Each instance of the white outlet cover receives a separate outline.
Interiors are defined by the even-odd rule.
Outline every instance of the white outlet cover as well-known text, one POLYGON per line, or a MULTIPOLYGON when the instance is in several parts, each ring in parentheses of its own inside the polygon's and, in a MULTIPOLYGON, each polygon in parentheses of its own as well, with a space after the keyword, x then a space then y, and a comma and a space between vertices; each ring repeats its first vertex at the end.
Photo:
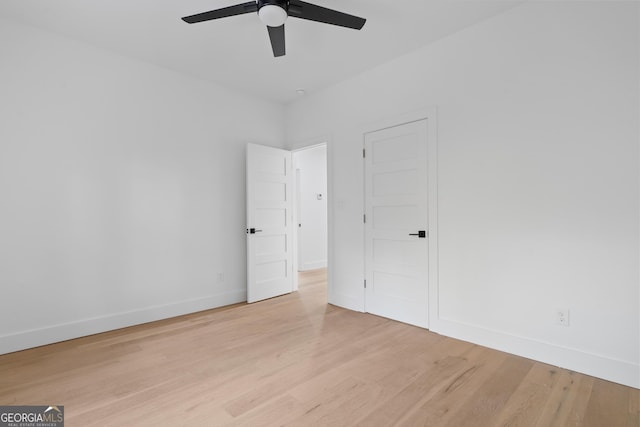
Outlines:
POLYGON ((569 310, 567 309, 563 309, 559 308, 557 309, 556 310, 556 324, 562 326, 568 327, 569 325, 569 310))

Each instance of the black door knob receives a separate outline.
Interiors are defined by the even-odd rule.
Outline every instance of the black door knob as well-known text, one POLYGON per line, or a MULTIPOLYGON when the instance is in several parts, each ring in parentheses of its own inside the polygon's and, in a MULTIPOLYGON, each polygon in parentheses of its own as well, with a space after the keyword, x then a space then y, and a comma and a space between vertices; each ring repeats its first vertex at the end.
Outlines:
POLYGON ((408 235, 413 236, 418 236, 420 238, 426 238, 426 232, 425 230, 421 230, 417 232, 419 233, 411 233, 408 235))

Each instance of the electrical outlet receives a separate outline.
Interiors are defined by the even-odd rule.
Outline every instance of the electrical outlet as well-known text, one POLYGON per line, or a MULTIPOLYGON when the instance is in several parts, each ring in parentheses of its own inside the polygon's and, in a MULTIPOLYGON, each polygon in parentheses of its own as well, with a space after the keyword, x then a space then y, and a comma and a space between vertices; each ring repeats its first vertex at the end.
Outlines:
POLYGON ((569 309, 559 308, 557 309, 556 310, 556 324, 560 326, 563 326, 568 327, 569 325, 569 309))
POLYGON ((217 278, 218 282, 224 282, 224 273, 220 272, 219 271, 217 278))

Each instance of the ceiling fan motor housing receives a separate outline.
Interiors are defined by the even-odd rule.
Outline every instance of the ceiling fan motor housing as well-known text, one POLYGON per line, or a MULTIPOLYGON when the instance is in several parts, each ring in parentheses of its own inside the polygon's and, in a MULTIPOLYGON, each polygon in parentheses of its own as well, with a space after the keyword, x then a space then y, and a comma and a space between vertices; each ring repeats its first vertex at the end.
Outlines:
POLYGON ((257 0, 258 6, 258 10, 260 10, 263 6, 270 5, 276 5, 280 7, 286 11, 288 10, 289 2, 289 0, 257 0))
POLYGON ((265 25, 272 27, 279 27, 283 25, 288 16, 289 0, 258 0, 257 4, 258 8, 258 15, 265 25))

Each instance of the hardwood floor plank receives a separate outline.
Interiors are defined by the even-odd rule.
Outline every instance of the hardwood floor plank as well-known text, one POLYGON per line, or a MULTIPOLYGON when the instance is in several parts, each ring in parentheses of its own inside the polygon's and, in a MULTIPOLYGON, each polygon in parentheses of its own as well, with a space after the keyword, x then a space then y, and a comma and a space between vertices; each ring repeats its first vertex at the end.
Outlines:
POLYGON ((477 357, 469 358, 463 369, 447 379, 436 392, 423 402, 421 402, 420 406, 402 418, 394 425, 411 426, 445 426, 455 415, 456 411, 461 410, 467 400, 471 398, 491 376, 495 375, 500 366, 506 359, 508 355, 487 349, 482 350, 477 357))
POLYGON ((351 376, 347 376, 338 382, 331 384, 327 384, 310 399, 304 400, 305 413, 283 425, 288 426, 315 425, 351 425, 354 419, 357 419, 372 397, 379 393, 378 387, 351 376))
MULTIPOLYGON (((557 380, 553 385, 549 393, 549 397, 546 404, 541 412, 537 422, 538 426, 559 427, 569 425, 580 417, 575 412, 575 402, 580 398, 585 399, 590 395, 584 388, 579 387, 583 377, 570 371, 562 370, 558 370, 555 376, 557 380)), ((552 370, 556 373, 556 368, 552 370)))
POLYGON ((492 426, 492 421, 497 417, 508 400, 534 365, 534 361, 515 356, 509 356, 482 386, 471 396, 465 402, 464 406, 457 410, 447 425, 453 427, 474 427, 480 425, 492 426))
POLYGON ((462 355, 452 355, 445 351, 440 359, 426 365, 422 373, 407 384, 392 398, 385 402, 357 423, 358 426, 388 426, 393 425, 399 420, 407 416, 426 402, 430 401, 436 394, 451 383, 451 379, 459 376, 469 370, 469 358, 473 359, 485 349, 478 347, 467 347, 468 354, 462 355))
POLYGON ((496 426, 528 427, 535 426, 541 414, 540 409, 545 407, 551 391, 559 377, 557 370, 548 365, 539 363, 534 365, 522 381, 518 388, 514 391, 497 418, 492 424, 496 426))
MULTIPOLYGON (((230 427, 278 426, 284 426, 294 418, 305 415, 306 408, 297 400, 288 394, 284 394, 272 400, 267 404, 254 409, 246 413, 242 417, 234 418, 227 422, 221 422, 217 425, 224 425, 230 427)), ((204 425, 213 425, 211 424, 201 424, 204 425)), ((227 411, 227 416, 230 416, 227 411)), ((215 420, 216 424, 219 421, 215 420)))
POLYGON ((626 427, 628 416, 628 397, 629 393, 628 389, 607 381, 595 378, 590 398, 587 406, 584 418, 584 427, 601 427, 606 425, 608 427, 626 427))
POLYGON ((640 426, 640 390, 636 389, 629 389, 629 411, 628 416, 627 427, 636 427, 640 426))
MULTIPOLYGON (((573 402, 567 423, 567 426, 579 427, 585 425, 585 413, 590 400, 595 378, 589 376, 581 375, 575 395, 573 398, 573 402)), ((543 424, 538 424, 537 427, 543 427, 543 424)), ((552 405, 555 403, 551 402, 549 403, 552 405)), ((547 410, 545 406, 543 411, 547 410)))

